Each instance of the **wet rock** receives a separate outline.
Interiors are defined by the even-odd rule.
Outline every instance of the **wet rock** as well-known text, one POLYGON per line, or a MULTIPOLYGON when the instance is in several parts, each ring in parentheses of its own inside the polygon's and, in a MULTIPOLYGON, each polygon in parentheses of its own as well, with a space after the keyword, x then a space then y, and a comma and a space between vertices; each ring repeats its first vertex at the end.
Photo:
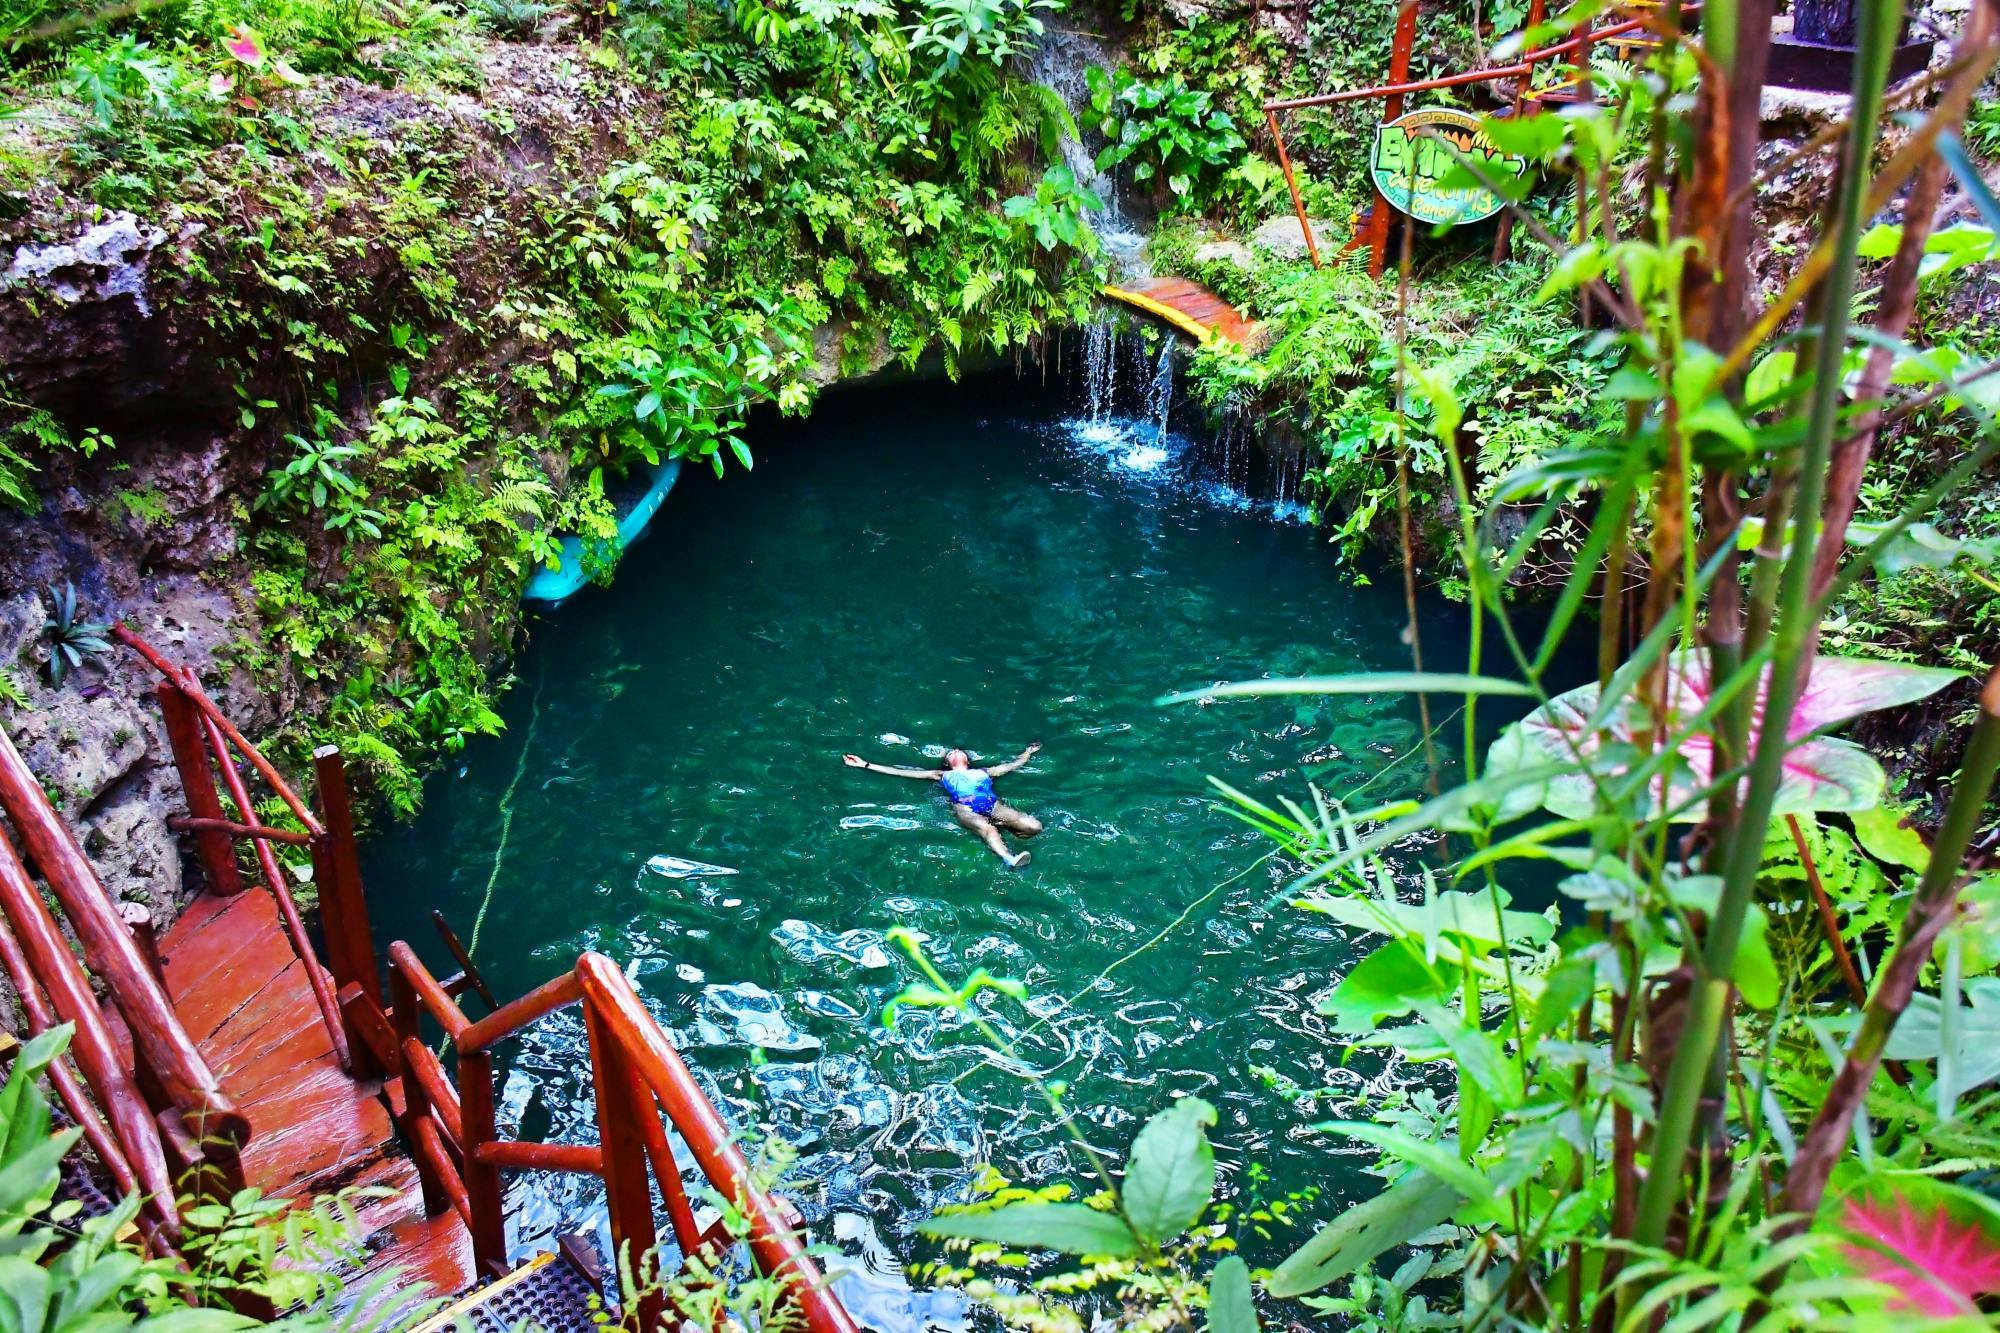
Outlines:
MULTIPOLYGON (((1294 214, 1287 213, 1267 219, 1252 232, 1249 238, 1250 245, 1277 258, 1300 262, 1309 258, 1304 235, 1294 214)), ((1337 232, 1335 223, 1322 219, 1308 219, 1315 243, 1324 257, 1345 240, 1337 232)))

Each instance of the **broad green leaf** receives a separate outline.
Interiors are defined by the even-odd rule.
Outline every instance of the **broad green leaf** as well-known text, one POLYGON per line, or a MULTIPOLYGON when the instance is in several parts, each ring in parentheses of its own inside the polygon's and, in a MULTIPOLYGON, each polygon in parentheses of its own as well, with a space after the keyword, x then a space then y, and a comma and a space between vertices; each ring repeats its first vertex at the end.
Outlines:
POLYGON ((1411 1006, 1443 1043, 1453 1059, 1462 1080, 1472 1083, 1503 1112, 1517 1108, 1524 1099, 1522 1072, 1516 1059, 1510 1056, 1497 1035, 1485 1031, 1457 1011, 1434 1001, 1418 999, 1411 1006))
POLYGON ((1398 938, 1369 954, 1354 966, 1319 1006, 1320 1012, 1333 1019, 1340 1032, 1369 1033, 1385 1018, 1408 1015, 1415 998, 1441 999, 1457 992, 1461 968, 1443 959, 1427 964, 1420 947, 1410 939, 1398 938))
POLYGON ((1565 119, 1555 115, 1482 117, 1482 131, 1502 152, 1536 161, 1545 161, 1554 156, 1563 144, 1565 119))
MULTIPOLYGON (((1429 902, 1412 903, 1368 896, 1325 896, 1306 900, 1305 906, 1349 925, 1379 934, 1439 942, 1463 940, 1480 950, 1496 947, 1506 941, 1524 947, 1543 945, 1554 936, 1554 924, 1542 914, 1504 910, 1497 921, 1491 892, 1442 891, 1433 895, 1429 902), (1499 938, 1504 928, 1506 940, 1499 938)), ((1501 890, 1502 908, 1510 900, 1501 890)))
POLYGON ((1133 1231, 1152 1244, 1164 1244, 1192 1226, 1210 1202, 1216 1179, 1214 1155, 1205 1130, 1217 1122, 1214 1108, 1201 1098, 1187 1097, 1152 1118, 1137 1136, 1130 1154, 1121 1193, 1122 1210, 1133 1231))
POLYGON ((1266 1286, 1271 1295, 1282 1299, 1299 1296, 1322 1288, 1361 1269, 1379 1255, 1446 1221, 1459 1205, 1459 1193, 1436 1177, 1415 1171, 1380 1194, 1343 1212, 1284 1260, 1273 1273, 1266 1286))
POLYGON ((1457 1143, 1423 1140, 1392 1126, 1373 1122, 1333 1121, 1315 1125, 1318 1130, 1346 1135, 1377 1146, 1387 1154, 1446 1182, 1469 1200, 1490 1202, 1497 1194, 1494 1184, 1460 1157, 1457 1143))
POLYGON ((1207 1326, 1209 1333, 1259 1333, 1259 1325, 1254 1308, 1249 1268, 1241 1257, 1230 1255, 1217 1264, 1210 1278, 1207 1326))
POLYGON ((1920 872, 1929 864, 1930 850, 1920 834, 1904 825, 1900 816, 1890 808, 1879 806, 1872 809, 1855 812, 1849 816, 1857 839, 1865 850, 1878 861, 1920 872))
MULTIPOLYGON (((1957 1014, 1953 1053, 1956 1072, 1954 1087, 1959 1094, 1971 1091, 2000 1079, 2000 977, 1975 977, 1965 984, 1962 1004, 1957 1014)), ((1943 1050, 1943 1030, 1940 1000, 1935 994, 1916 993, 1892 1031, 1884 1052, 1885 1059, 1902 1061, 1937 1061, 1943 1050)))
POLYGON ((1046 1249, 1073 1255, 1095 1255, 1123 1258, 1139 1254, 1140 1241, 1122 1217, 1074 1203, 1021 1203, 982 1213, 955 1214, 932 1219, 919 1225, 919 1232, 933 1238, 989 1241, 1018 1249, 1046 1249))
POLYGON ((1749 404, 1754 405, 1776 396, 1794 380, 1797 355, 1794 349, 1782 349, 1770 353, 1759 359, 1747 376, 1744 385, 1744 399, 1749 404))

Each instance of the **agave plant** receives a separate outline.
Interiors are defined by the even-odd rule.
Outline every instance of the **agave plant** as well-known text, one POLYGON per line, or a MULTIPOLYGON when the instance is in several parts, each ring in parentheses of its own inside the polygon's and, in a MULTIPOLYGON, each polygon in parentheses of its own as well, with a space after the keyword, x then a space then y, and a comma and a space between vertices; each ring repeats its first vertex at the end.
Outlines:
POLYGON ((60 686, 70 672, 82 666, 86 660, 109 651, 111 646, 107 637, 112 627, 107 623, 82 621, 79 617, 77 597, 73 584, 67 581, 59 591, 52 584, 48 591, 51 608, 44 626, 44 634, 49 640, 48 676, 52 686, 60 686))

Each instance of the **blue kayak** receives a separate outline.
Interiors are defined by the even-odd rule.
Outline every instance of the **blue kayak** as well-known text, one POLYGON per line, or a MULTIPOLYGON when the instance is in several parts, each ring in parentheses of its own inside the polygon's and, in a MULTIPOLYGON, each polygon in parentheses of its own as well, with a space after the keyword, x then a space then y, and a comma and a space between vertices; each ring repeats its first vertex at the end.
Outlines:
MULTIPOLYGON (((572 534, 561 538, 559 564, 555 569, 541 568, 529 580, 523 594, 525 600, 559 606, 590 582, 586 566, 586 538, 572 534)), ((611 543, 620 554, 644 534, 679 475, 682 460, 671 457, 635 475, 646 477, 648 484, 631 507, 621 515, 611 543)))

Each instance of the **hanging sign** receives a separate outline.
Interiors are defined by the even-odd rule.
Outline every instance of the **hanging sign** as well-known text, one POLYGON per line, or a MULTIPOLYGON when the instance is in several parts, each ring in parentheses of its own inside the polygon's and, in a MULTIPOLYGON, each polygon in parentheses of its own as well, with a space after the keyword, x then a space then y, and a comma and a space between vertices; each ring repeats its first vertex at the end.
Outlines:
POLYGON ((1412 112, 1379 125, 1371 157, 1371 175, 1378 190, 1395 208, 1422 222, 1452 226, 1482 220, 1501 210, 1506 201, 1496 192, 1467 179, 1451 147, 1469 159, 1488 177, 1502 184, 1518 179, 1529 169, 1527 159, 1502 152, 1486 134, 1477 115, 1451 108, 1431 108, 1412 112), (1444 182, 1455 177, 1455 183, 1448 188, 1444 182))

